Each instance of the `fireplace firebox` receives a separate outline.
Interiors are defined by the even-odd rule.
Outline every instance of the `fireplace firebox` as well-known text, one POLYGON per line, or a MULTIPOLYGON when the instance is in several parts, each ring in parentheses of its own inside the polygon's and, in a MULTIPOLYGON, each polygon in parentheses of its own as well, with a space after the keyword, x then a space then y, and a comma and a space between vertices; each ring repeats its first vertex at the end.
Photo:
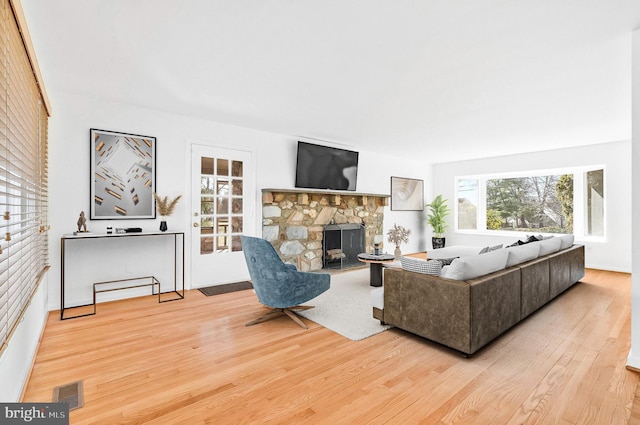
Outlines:
POLYGON ((323 268, 328 269, 342 269, 352 267, 361 264, 356 256, 360 253, 365 252, 365 229, 363 225, 359 224, 331 224, 324 227, 323 232, 323 268))

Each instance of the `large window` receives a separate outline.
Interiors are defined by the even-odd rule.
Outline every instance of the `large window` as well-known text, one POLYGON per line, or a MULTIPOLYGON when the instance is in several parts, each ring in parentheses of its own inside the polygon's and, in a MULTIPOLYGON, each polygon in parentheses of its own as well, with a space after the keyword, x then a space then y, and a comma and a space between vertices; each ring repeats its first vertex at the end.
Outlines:
POLYGON ((14 12, 14 3, 7 0, 0 0, 0 209, 0 261, 0 352, 5 348, 14 330, 28 306, 48 265, 47 214, 47 128, 48 116, 45 99, 35 75, 40 75, 33 67, 22 36, 26 31, 25 27, 19 27, 14 12))
POLYGON ((604 167, 590 167, 559 171, 515 174, 475 176, 466 176, 457 178, 457 201, 455 211, 456 229, 460 231, 493 231, 502 232, 509 231, 535 233, 572 233, 580 236, 605 237, 604 167))
POLYGON ((587 172, 586 177, 586 235, 593 236, 603 236, 605 227, 604 216, 604 170, 600 169, 587 172))
POLYGON ((457 205, 457 227, 460 229, 478 229, 478 207, 479 203, 478 180, 476 179, 459 179, 457 189, 458 204, 457 205))

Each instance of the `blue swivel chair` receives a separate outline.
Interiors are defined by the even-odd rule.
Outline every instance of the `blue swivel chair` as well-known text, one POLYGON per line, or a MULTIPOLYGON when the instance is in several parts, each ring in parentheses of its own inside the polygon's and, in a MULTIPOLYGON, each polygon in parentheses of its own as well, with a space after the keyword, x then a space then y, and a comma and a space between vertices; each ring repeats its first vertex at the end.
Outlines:
POLYGON ((285 264, 280 258, 271 244, 264 239, 241 235, 243 250, 253 286, 259 301, 264 305, 273 308, 268 313, 246 324, 248 326, 263 322, 285 314, 306 330, 307 326, 294 314, 296 310, 306 310, 314 306, 299 305, 316 297, 330 288, 330 274, 299 272, 293 264, 285 264))

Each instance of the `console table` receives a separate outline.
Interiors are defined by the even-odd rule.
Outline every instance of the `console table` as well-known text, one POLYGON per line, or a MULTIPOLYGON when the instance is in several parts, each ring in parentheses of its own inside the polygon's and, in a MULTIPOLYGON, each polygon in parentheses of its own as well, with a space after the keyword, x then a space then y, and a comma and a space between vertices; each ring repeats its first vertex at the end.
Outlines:
POLYGON ((158 295, 158 303, 178 300, 184 298, 184 262, 185 258, 184 241, 184 232, 141 232, 137 233, 99 234, 90 233, 84 234, 70 234, 61 236, 61 290, 60 319, 63 320, 92 315, 96 314, 96 293, 130 289, 150 285, 153 295, 158 295), (107 240, 120 239, 122 244, 126 244, 132 238, 142 238, 152 236, 173 239, 173 290, 161 292, 160 287, 160 282, 153 276, 134 277, 100 282, 93 282, 93 299, 91 303, 73 306, 65 306, 65 267, 67 259, 66 250, 66 245, 70 243, 76 244, 89 240, 103 241, 107 240), (92 312, 65 317, 65 310, 93 306, 92 312), (161 299, 161 294, 175 294, 172 298, 161 299), (117 286, 109 289, 101 289, 108 284, 117 284, 117 286), (148 283, 139 283, 148 279, 148 283), (180 280, 180 286, 178 289, 178 280, 180 280), (157 286, 157 294, 155 291, 157 286))

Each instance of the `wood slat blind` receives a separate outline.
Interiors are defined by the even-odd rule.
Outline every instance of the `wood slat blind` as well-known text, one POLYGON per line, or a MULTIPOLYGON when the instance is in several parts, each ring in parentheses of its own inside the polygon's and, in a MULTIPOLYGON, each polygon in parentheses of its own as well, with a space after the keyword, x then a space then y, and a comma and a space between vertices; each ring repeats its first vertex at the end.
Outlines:
POLYGON ((7 0, 0 1, 0 190, 0 353, 6 347, 14 330, 28 306, 31 299, 38 287, 43 273, 49 267, 47 225, 48 203, 47 130, 48 116, 42 96, 11 2, 7 0))

